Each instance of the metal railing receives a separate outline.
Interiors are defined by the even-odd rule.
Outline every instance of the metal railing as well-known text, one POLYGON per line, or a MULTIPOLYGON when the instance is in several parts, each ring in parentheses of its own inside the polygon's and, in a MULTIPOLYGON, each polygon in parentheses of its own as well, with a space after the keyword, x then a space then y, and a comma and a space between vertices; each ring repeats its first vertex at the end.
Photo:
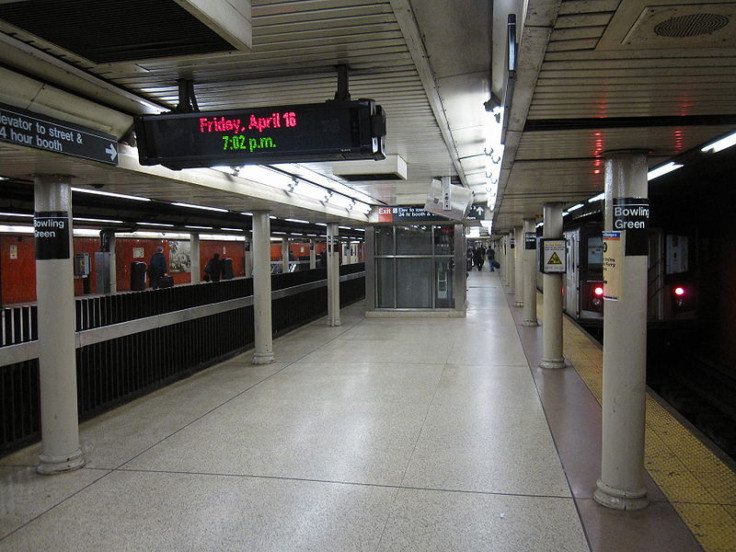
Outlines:
MULTIPOLYGON (((105 296, 78 298, 76 302, 76 357, 79 412, 80 419, 88 419, 115 407, 251 348, 254 341, 252 278, 105 296)), ((0 310, 0 456, 40 439, 40 405, 36 306, 31 305, 0 310)), ((272 301, 273 335, 279 335, 327 314, 327 286, 325 269, 272 275, 272 301)), ((341 305, 363 299, 365 292, 364 264, 341 266, 341 305)))

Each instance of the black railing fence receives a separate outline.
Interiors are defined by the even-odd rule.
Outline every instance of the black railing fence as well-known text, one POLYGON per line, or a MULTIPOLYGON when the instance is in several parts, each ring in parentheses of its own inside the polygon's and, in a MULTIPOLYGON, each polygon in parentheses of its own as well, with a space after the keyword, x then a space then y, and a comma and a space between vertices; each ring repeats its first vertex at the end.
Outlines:
MULTIPOLYGON (((252 279, 248 278, 196 285, 177 286, 172 288, 76 299, 78 404, 80 419, 87 419, 249 349, 254 344, 253 299, 252 279)), ((40 406, 37 349, 37 311, 35 306, 20 306, 0 310, 0 442, 0 457, 40 439, 40 406)), ((272 275, 272 306, 273 334, 277 336, 327 314, 326 269, 272 275)), ((364 264, 341 266, 341 306, 363 299, 365 295, 364 264)))

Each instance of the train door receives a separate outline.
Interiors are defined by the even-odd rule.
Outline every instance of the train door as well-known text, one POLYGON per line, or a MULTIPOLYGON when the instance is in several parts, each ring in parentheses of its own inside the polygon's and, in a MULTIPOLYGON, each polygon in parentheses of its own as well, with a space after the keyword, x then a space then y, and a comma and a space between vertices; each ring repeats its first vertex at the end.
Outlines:
POLYGON ((579 250, 579 230, 565 232, 564 235, 566 242, 566 272, 563 279, 563 290, 564 295, 563 300, 563 310, 572 316, 577 318, 579 314, 579 264, 578 260, 579 250))

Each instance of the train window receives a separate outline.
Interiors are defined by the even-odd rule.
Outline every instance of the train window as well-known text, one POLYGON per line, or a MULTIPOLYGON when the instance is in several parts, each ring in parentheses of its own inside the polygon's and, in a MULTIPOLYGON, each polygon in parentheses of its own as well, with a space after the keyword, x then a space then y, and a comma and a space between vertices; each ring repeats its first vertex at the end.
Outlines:
POLYGON ((587 238, 587 264, 589 270, 602 270, 603 255, 602 242, 602 236, 595 236, 587 238))
POLYGON ((666 237, 666 274, 675 274, 688 272, 689 268, 688 255, 688 237, 680 235, 672 235, 668 234, 666 237))

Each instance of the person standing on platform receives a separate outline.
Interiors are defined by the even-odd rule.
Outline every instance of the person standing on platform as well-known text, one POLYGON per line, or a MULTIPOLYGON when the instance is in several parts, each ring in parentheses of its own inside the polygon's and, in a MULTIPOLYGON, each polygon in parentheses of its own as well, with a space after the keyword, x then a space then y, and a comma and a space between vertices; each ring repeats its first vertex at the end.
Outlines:
POLYGON ((487 256, 489 267, 491 272, 495 272, 495 250, 491 247, 489 247, 487 251, 487 256))
POLYGON ((484 253, 481 247, 477 247, 474 251, 473 256, 474 265, 478 267, 478 271, 482 271, 483 263, 484 265, 484 253))
POLYGON ((160 278, 165 275, 167 271, 166 260, 164 255, 162 246, 158 246, 155 253, 151 257, 148 269, 149 283, 151 288, 155 290, 159 288, 160 278))
POLYGON ((223 264, 219 257, 219 253, 214 253, 213 257, 209 260, 205 266, 205 280, 216 282, 220 281, 222 274, 223 268, 223 264))

